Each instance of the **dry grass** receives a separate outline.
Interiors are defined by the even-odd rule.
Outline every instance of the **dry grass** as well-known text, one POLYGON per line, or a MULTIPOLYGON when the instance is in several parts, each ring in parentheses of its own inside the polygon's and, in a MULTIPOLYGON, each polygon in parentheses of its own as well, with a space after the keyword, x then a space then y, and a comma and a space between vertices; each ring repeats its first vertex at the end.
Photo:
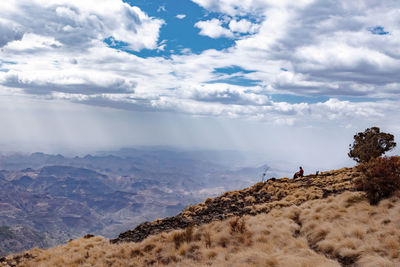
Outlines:
POLYGON ((246 223, 244 219, 244 218, 237 217, 229 221, 230 226, 231 230, 230 233, 232 234, 236 233, 243 234, 246 232, 247 232, 246 223))
MULTIPOLYGON (((346 192, 322 198, 323 192, 315 183, 325 183, 329 190, 350 187, 349 173, 347 169, 343 171, 332 171, 330 175, 314 181, 314 185, 306 187, 298 187, 286 181, 277 183, 269 182, 257 185, 260 192, 273 192, 277 199, 263 204, 249 206, 250 209, 268 211, 254 216, 235 217, 202 225, 151 236, 140 243, 129 243, 111 244, 108 240, 101 237, 83 238, 71 241, 67 244, 46 250, 34 249, 28 252, 35 258, 23 260, 19 265, 24 266, 163 266, 292 266, 341 266, 345 264, 360 266, 400 266, 400 196, 398 192, 390 198, 383 200, 376 206, 371 206, 362 192, 346 192)), ((224 197, 228 199, 240 197, 243 192, 227 192, 224 197)), ((189 209, 194 211, 205 206, 193 206, 189 209)), ((210 203, 212 199, 205 201, 210 203)))

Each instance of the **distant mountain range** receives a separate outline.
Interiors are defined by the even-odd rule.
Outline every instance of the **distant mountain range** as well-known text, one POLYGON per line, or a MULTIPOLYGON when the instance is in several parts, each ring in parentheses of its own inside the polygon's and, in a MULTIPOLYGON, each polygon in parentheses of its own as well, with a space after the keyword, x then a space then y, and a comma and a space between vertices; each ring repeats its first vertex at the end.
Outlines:
MULTIPOLYGON (((225 191, 245 187, 257 181, 266 166, 255 168, 247 167, 227 166, 226 162, 240 162, 240 155, 232 152, 159 150, 155 149, 125 149, 117 152, 103 152, 97 155, 89 155, 82 157, 65 157, 61 155, 49 155, 42 153, 36 153, 29 155, 14 154, 0 157, 0 250, 0 254, 16 252, 36 246, 43 247, 51 246, 88 233, 102 235, 108 238, 116 237, 122 231, 133 228, 141 222, 174 215, 190 204, 225 191)), ((273 176, 271 170, 268 175, 273 176)))

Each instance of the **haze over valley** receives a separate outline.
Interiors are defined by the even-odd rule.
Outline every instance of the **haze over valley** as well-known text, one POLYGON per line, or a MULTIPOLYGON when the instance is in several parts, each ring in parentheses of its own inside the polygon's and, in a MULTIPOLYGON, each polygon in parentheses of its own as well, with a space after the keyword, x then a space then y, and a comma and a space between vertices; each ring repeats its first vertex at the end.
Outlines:
MULTIPOLYGON (((0 221, 2 242, 0 248, 2 254, 21 251, 35 246, 44 247, 52 246, 89 233, 114 238, 120 233, 133 227, 142 222, 175 215, 189 205, 229 190, 239 189, 253 184, 261 179, 261 175, 268 166, 264 165, 245 167, 242 163, 246 161, 240 153, 232 151, 192 151, 152 147, 154 148, 124 149, 79 157, 68 157, 38 153, 28 155, 16 154, 0 157, 0 221)), ((268 177, 277 176, 283 171, 271 169, 267 171, 268 177)))

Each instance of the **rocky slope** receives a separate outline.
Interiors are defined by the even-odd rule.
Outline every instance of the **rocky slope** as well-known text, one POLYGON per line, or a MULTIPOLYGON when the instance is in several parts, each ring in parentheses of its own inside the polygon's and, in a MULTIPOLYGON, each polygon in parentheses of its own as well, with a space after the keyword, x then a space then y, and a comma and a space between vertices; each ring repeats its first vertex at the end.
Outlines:
POLYGON ((275 207, 281 207, 295 205, 299 205, 306 201, 313 199, 324 198, 332 194, 340 193, 347 190, 351 191, 355 190, 352 184, 353 177, 358 175, 350 168, 343 169, 329 172, 324 172, 318 175, 309 175, 302 178, 292 179, 285 178, 279 179, 271 179, 264 183, 258 183, 251 187, 238 191, 227 192, 219 197, 207 199, 205 202, 197 205, 190 206, 176 216, 150 222, 146 222, 139 225, 134 229, 120 234, 118 238, 111 240, 112 243, 127 242, 139 242, 148 236, 162 232, 185 228, 189 226, 199 225, 235 216, 254 215, 261 213, 266 213, 275 207))

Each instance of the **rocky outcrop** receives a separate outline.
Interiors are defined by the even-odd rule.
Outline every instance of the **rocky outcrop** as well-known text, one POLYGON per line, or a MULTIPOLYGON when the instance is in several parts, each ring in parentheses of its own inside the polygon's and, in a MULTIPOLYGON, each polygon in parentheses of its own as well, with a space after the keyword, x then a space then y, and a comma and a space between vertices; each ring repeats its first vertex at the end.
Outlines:
POLYGON ((211 222, 217 220, 222 220, 232 216, 255 215, 264 212, 268 212, 274 207, 278 207, 294 205, 299 205, 304 202, 311 199, 324 198, 330 195, 341 193, 347 190, 355 190, 352 181, 353 177, 357 176, 351 168, 345 168, 334 172, 327 172, 316 175, 311 175, 296 179, 291 179, 285 178, 268 180, 264 183, 258 183, 251 187, 240 191, 227 192, 220 196, 212 199, 208 199, 203 203, 196 205, 190 206, 176 216, 150 222, 144 222, 133 229, 120 234, 118 238, 110 240, 113 243, 126 242, 140 242, 148 236, 177 229, 182 229, 192 225, 199 225, 211 222), (305 193, 305 188, 313 193, 305 193))

